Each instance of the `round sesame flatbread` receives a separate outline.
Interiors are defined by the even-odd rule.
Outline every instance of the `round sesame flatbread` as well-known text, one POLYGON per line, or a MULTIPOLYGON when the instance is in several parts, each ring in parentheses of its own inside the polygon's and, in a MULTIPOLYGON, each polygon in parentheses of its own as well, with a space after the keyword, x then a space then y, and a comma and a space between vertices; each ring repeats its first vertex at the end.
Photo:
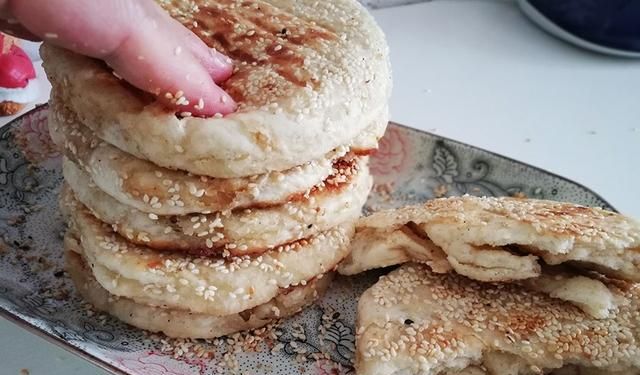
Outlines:
MULTIPOLYGON (((277 320, 294 315, 317 300, 326 290, 331 283, 332 273, 314 279, 305 286, 300 286, 281 291, 276 297, 266 303, 236 314, 224 316, 216 316, 194 313, 183 310, 173 309, 164 309, 137 303, 130 299, 112 295, 99 284, 93 276, 90 268, 77 252, 69 251, 69 245, 65 245, 68 250, 65 254, 66 269, 82 297, 96 309, 107 313, 130 325, 153 332, 161 332, 169 337, 180 338, 193 338, 206 339, 224 336, 238 332, 262 327, 277 320)), ((72 243, 74 239, 65 239, 65 244, 72 243)))
POLYGON ((184 252, 195 255, 218 255, 226 251, 233 255, 260 254, 280 244, 294 242, 314 235, 346 222, 354 223, 358 219, 371 187, 372 181, 364 159, 354 164, 347 164, 331 179, 305 197, 281 205, 257 209, 241 209, 225 213, 197 214, 182 216, 161 216, 146 213, 122 204, 95 186, 87 174, 71 163, 65 165, 65 180, 68 185, 63 188, 61 199, 69 206, 75 205, 76 198, 90 210, 100 220, 111 225, 113 230, 133 243, 155 249, 184 252))
POLYGON ((235 257, 221 258, 187 256, 176 253, 160 252, 130 243, 112 231, 109 225, 102 223, 82 207, 65 207, 66 212, 71 218, 71 224, 81 240, 83 255, 91 267, 95 278, 110 294, 129 298, 139 303, 166 308, 184 309, 193 312, 219 316, 235 314, 265 303, 277 296, 282 288, 304 285, 318 275, 331 271, 348 253, 350 239, 353 233, 353 224, 344 224, 310 238, 277 247, 257 257, 235 257))
POLYGON ((544 271, 544 265, 568 265, 579 269, 596 271, 617 279, 640 282, 640 222, 622 215, 604 210, 567 203, 528 199, 502 198, 484 198, 465 196, 431 200, 424 204, 376 213, 359 221, 351 255, 341 266, 341 273, 353 274, 367 269, 401 263, 410 259, 422 262, 436 262, 441 265, 444 257, 457 273, 482 281, 511 281, 537 277, 544 271), (403 237, 411 246, 402 245, 385 252, 371 242, 377 238, 383 240, 393 235, 403 237), (406 231, 425 241, 420 242, 409 236, 406 231), (376 252, 368 252, 372 248, 378 248, 376 252), (421 259, 414 254, 421 252, 421 259))
POLYGON ((286 170, 308 161, 319 159, 338 146, 347 145, 361 132, 377 124, 384 130, 388 119, 387 102, 392 88, 388 49, 383 33, 365 9, 355 0, 318 1, 314 0, 218 1, 195 0, 187 2, 160 2, 169 12, 208 44, 235 60, 235 72, 222 86, 239 105, 238 111, 221 118, 180 117, 164 107, 152 97, 133 88, 112 74, 105 64, 47 44, 41 50, 45 68, 55 94, 77 114, 83 124, 92 128, 100 138, 137 157, 164 167, 185 170, 195 174, 221 178, 240 177, 286 170))
POLYGON ((456 274, 435 274, 428 266, 409 263, 384 276, 361 296, 358 306, 355 364, 356 372, 361 375, 418 374, 422 375, 453 374, 640 374, 639 323, 640 292, 638 284, 607 280, 607 287, 617 296, 629 302, 620 306, 606 319, 594 319, 573 305, 537 292, 531 291, 517 284, 481 283, 456 274))
POLYGON ((231 210, 237 208, 248 208, 282 204, 311 190, 333 174, 336 166, 346 161, 355 162, 353 153, 347 154, 347 149, 341 147, 320 160, 306 163, 283 172, 274 172, 250 177, 225 179, 196 176, 183 171, 177 171, 159 167, 151 163, 134 157, 96 138, 89 130, 73 122, 63 122, 58 119, 55 111, 50 111, 49 129, 56 144, 64 150, 63 171, 70 161, 79 165, 99 188, 120 202, 144 212, 159 215, 185 215, 193 213, 206 213, 231 210))

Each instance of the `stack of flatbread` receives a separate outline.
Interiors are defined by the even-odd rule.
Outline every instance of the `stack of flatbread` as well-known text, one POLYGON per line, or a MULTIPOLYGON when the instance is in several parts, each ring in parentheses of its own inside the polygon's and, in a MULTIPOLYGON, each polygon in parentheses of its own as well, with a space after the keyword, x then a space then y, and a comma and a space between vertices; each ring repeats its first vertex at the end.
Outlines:
MULTIPOLYGON (((333 269, 347 255, 355 224, 372 185, 366 158, 384 132, 388 119, 387 103, 391 87, 388 53, 384 36, 366 10, 354 0, 320 1, 311 0, 221 1, 158 1, 167 11, 209 45, 234 59, 235 72, 222 86, 240 107, 232 115, 201 118, 165 109, 155 98, 135 89, 114 75, 103 63, 45 44, 42 50, 45 68, 53 87, 49 122, 52 138, 64 151, 62 208, 71 223, 66 240, 68 270, 82 295, 95 306, 133 325, 177 337, 211 338, 259 326, 296 312, 314 301, 327 286, 333 269)), ((169 93, 178 105, 186 101, 180 92, 169 93)))
POLYGON ((376 213, 360 220, 352 243, 353 251, 338 270, 345 274, 354 274, 368 269, 406 263, 382 278, 362 296, 359 302, 356 367, 359 374, 472 374, 510 375, 527 374, 640 374, 640 284, 640 223, 613 212, 566 203, 508 198, 481 198, 467 196, 434 200, 421 205, 376 213))

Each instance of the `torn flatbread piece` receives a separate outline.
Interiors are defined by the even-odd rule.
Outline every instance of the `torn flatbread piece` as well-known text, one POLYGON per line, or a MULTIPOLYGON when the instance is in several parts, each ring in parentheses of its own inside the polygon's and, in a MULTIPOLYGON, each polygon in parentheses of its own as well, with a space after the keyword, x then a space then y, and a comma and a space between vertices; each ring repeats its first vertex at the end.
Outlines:
MULTIPOLYGON (((480 281, 506 281, 526 279, 539 276, 543 265, 569 264, 577 268, 594 270, 614 278, 640 282, 640 222, 610 211, 567 203, 540 200, 509 198, 484 198, 465 196, 431 200, 422 205, 378 212, 359 221, 352 254, 340 267, 343 274, 353 274, 370 269, 402 263, 410 259, 426 263, 433 262, 441 264, 444 258, 456 272, 480 281), (379 249, 380 241, 387 241, 395 236, 403 237, 404 244, 388 249, 398 255, 390 256, 379 249)), ((439 266, 445 272, 447 266, 439 266)))
POLYGON ((339 273, 350 275, 375 268, 385 267, 410 261, 428 264, 434 272, 442 273, 452 271, 476 280, 488 282, 520 282, 532 290, 541 291, 573 303, 595 318, 606 318, 618 302, 598 279, 588 276, 589 272, 597 271, 612 278, 634 281, 640 281, 638 266, 640 259, 640 223, 622 215, 601 209, 550 201, 509 198, 484 198, 465 196, 431 200, 422 205, 378 212, 359 221, 351 253, 339 267, 339 273))
POLYGON ((613 295, 629 302, 616 308, 608 319, 594 319, 572 304, 526 288, 516 283, 481 283, 453 273, 437 274, 426 265, 407 263, 384 277, 361 296, 358 307, 355 367, 359 375, 416 374, 424 375, 461 374, 485 375, 574 374, 640 374, 640 351, 638 347, 639 305, 640 285, 605 278, 604 282, 613 295))

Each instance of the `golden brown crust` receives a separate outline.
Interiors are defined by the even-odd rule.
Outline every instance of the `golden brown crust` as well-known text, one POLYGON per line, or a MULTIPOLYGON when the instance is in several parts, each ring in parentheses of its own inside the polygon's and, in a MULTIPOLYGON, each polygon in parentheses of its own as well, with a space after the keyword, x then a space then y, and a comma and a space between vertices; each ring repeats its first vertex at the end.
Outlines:
POLYGON ((223 336, 244 330, 259 328, 269 323, 295 314, 310 305, 324 293, 329 286, 332 278, 331 272, 309 281, 306 285, 281 290, 280 294, 266 303, 238 313, 219 317, 203 314, 196 314, 177 309, 166 309, 140 304, 126 298, 122 298, 109 294, 96 280, 92 275, 90 269, 80 254, 77 241, 68 234, 65 238, 65 252, 66 269, 79 292, 85 300, 93 305, 97 309, 106 312, 127 323, 140 328, 154 332, 161 332, 170 337, 193 338, 211 338, 223 336))
POLYGON ((626 303, 619 305, 607 319, 594 319, 573 305, 527 289, 515 284, 493 284, 477 282, 455 274, 436 275, 425 265, 407 264, 386 276, 364 293, 359 302, 358 315, 356 369, 361 375, 409 374, 434 375, 482 365, 492 374, 540 374, 569 365, 582 367, 606 373, 637 373, 640 368, 640 352, 638 336, 640 291, 639 285, 603 279, 607 286, 617 297, 625 299, 626 303), (515 372, 495 371, 506 366, 513 368, 515 372))
MULTIPOLYGON (((338 146, 347 146, 368 128, 376 128, 373 138, 381 136, 388 120, 387 103, 391 88, 388 49, 382 32, 363 6, 352 0, 317 1, 313 0, 227 0, 221 1, 193 0, 158 1, 176 18, 213 47, 233 58, 236 71, 222 86, 238 102, 238 110, 228 115, 208 118, 177 116, 160 102, 138 94, 115 77, 103 63, 45 44, 42 49, 45 69, 57 95, 102 139, 135 156, 163 167, 190 171, 195 174, 221 178, 242 177, 274 171, 283 171, 305 162, 318 159, 338 146)), ((174 99, 176 93, 161 93, 174 99)))
POLYGON ((72 226, 78 230, 84 257, 90 262, 95 277, 102 286, 112 294, 129 298, 139 303, 183 309, 188 309, 193 312, 222 316, 240 312, 267 302, 279 294, 280 289, 305 284, 318 275, 333 270, 336 264, 347 255, 349 242, 353 232, 353 223, 346 223, 307 239, 298 241, 291 245, 279 246, 257 257, 217 257, 213 258, 197 257, 176 253, 160 252, 130 243, 112 231, 111 227, 101 222, 82 206, 70 207, 63 207, 64 214, 70 214, 72 226))
POLYGON ((194 255, 210 256, 227 252, 233 255, 255 255, 260 254, 275 246, 311 236, 348 221, 355 222, 359 216, 371 186, 371 178, 365 166, 366 162, 362 160, 357 164, 348 163, 349 168, 336 170, 337 175, 302 199, 263 209, 244 209, 220 213, 164 216, 146 213, 121 203, 99 189, 88 176, 73 164, 64 164, 65 179, 71 189, 63 188, 61 199, 74 206, 76 198, 85 205, 102 221, 111 225, 115 231, 132 243, 159 250, 183 252, 194 255))
MULTIPOLYGON (((360 238, 357 234, 367 230, 388 233, 392 233, 411 223, 424 232, 426 236, 446 253, 448 261, 458 273, 481 281, 505 281, 529 278, 539 275, 543 264, 555 265, 567 263, 580 268, 594 270, 616 278, 636 281, 640 280, 640 223, 628 217, 601 209, 560 202, 502 197, 494 198, 465 196, 431 200, 422 205, 411 206, 376 213, 359 221, 355 242, 368 241, 368 237, 360 238)), ((350 259, 352 272, 357 272, 357 263, 367 263, 369 268, 373 266, 372 261, 362 262, 354 256, 367 257, 366 251, 353 255, 350 259)), ((399 257, 396 263, 403 262, 403 258, 399 257)))
POLYGON ((49 113, 49 128, 52 138, 69 159, 89 173, 92 179, 101 189, 121 202, 142 211, 159 215, 180 215, 230 210, 237 208, 264 208, 285 203, 301 196, 330 176, 337 169, 341 168, 345 163, 357 163, 353 155, 346 155, 349 149, 341 147, 320 160, 306 163, 286 171, 240 178, 213 178, 194 175, 184 171, 162 168, 144 160, 139 159, 119 149, 100 140, 90 129, 79 123, 76 116, 57 100, 52 100, 53 108, 49 113), (338 162, 334 169, 333 162, 338 162))
POLYGON ((274 97, 291 95, 291 91, 297 87, 317 87, 321 78, 316 76, 305 66, 305 56, 300 47, 318 49, 322 43, 333 42, 340 37, 338 33, 326 26, 321 27, 310 20, 303 19, 272 5, 267 2, 246 1, 241 4, 233 0, 224 0, 213 3, 198 2, 198 11, 192 13, 178 2, 162 4, 208 45, 222 51, 236 62, 237 67, 230 79, 223 83, 223 87, 241 106, 258 106, 267 105, 274 97), (272 70, 275 74, 275 79, 271 81, 259 81, 260 85, 256 87, 247 84, 248 78, 255 73, 257 65, 259 69, 272 70))

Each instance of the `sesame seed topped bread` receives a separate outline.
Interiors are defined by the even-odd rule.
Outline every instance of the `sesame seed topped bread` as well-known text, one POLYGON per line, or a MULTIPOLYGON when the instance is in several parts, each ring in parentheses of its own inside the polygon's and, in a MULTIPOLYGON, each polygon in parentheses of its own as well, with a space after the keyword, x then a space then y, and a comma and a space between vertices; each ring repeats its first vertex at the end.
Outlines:
MULTIPOLYGON (((319 159, 338 146, 348 145, 359 133, 377 123, 383 131, 388 118, 387 103, 391 88, 388 48, 383 34, 373 19, 356 0, 317 1, 313 0, 187 0, 159 2, 171 15, 189 28, 205 42, 234 60, 235 72, 222 86, 239 105, 238 111, 224 117, 202 118, 177 116, 149 95, 136 90, 113 75, 103 63, 45 44, 41 50, 45 69, 56 93, 78 116, 82 123, 92 128, 100 138, 135 156, 164 167, 185 170, 195 174, 221 178, 240 177, 290 169, 304 162, 319 159)), ((180 93, 169 93, 173 98, 180 93)))
POLYGON ((136 302, 165 308, 184 309, 193 312, 219 316, 235 314, 268 302, 279 294, 281 290, 300 285, 304 285, 317 276, 333 270, 337 263, 347 255, 349 242, 353 232, 353 224, 343 224, 310 238, 279 246, 257 257, 195 257, 176 253, 160 252, 130 243, 112 231, 110 226, 99 221, 82 206, 63 206, 63 210, 71 219, 71 227, 78 232, 83 256, 90 265, 94 276, 103 288, 113 295, 130 298, 136 302))
POLYGON ((95 186, 87 174, 71 163, 65 165, 65 177, 68 187, 63 188, 61 199, 67 205, 77 205, 76 198, 104 223, 112 225, 113 230, 133 243, 160 250, 178 251, 203 256, 220 254, 226 252, 235 255, 258 254, 278 245, 297 241, 314 235, 346 222, 354 223, 358 219, 373 182, 364 164, 365 160, 361 160, 356 171, 350 175, 342 174, 321 187, 312 191, 309 196, 282 205, 256 209, 242 209, 223 213, 201 214, 178 216, 161 216, 146 213, 122 204, 95 186))
POLYGON ((279 319, 285 318, 295 314, 314 302, 329 287, 332 277, 332 273, 314 279, 304 286, 293 287, 283 291, 269 302, 244 311, 239 313, 220 317, 216 316, 194 313, 185 310, 173 309, 163 309, 138 303, 130 299, 111 295, 94 278, 89 267, 76 250, 69 251, 73 239, 65 239, 65 246, 68 250, 65 254, 66 269, 80 294, 97 309, 108 313, 133 326, 153 332, 161 332, 170 337, 185 338, 213 338, 231 334, 240 331, 254 329, 264 326, 279 319))
POLYGON ((579 269, 594 270, 614 278, 640 282, 640 222, 613 212, 566 203, 530 199, 502 198, 483 198, 466 196, 431 200, 421 205, 379 212, 360 220, 353 245, 354 251, 341 267, 340 271, 346 274, 352 274, 372 268, 400 263, 412 259, 423 262, 437 262, 444 272, 447 268, 442 265, 443 255, 455 271, 471 278, 483 281, 506 281, 526 279, 539 276, 543 271, 543 265, 554 265, 565 264, 579 269), (383 251, 367 252, 368 247, 373 249, 372 240, 393 235, 404 236, 404 242, 410 242, 413 246, 398 246, 390 254, 383 251), (416 257, 414 253, 421 253, 422 258, 416 257))
POLYGON ((587 314, 596 319, 604 319, 610 317, 617 307, 628 302, 618 295, 617 296, 614 290, 609 289, 601 276, 595 273, 576 273, 574 269, 561 266, 552 266, 550 267, 545 267, 544 272, 539 277, 522 280, 517 283, 529 290, 547 294, 551 297, 566 301, 575 305, 587 314))
POLYGON ((363 219, 360 219, 356 227, 356 234, 351 244, 351 253, 339 264, 338 271, 344 275, 354 275, 371 269, 387 267, 411 261, 429 265, 435 272, 442 273, 453 271, 444 251, 425 236, 414 230, 408 225, 392 230, 369 228, 362 226, 363 219))
POLYGON ((49 129, 53 139, 59 147, 64 148, 66 159, 63 163, 63 170, 71 161, 82 167, 97 186, 120 202, 144 212, 159 215, 182 215, 271 205, 284 203, 320 185, 334 173, 336 164, 356 163, 353 154, 346 155, 346 148, 341 147, 320 160, 305 163, 283 172, 273 172, 262 175, 240 178, 225 179, 196 176, 186 172, 159 167, 147 161, 136 158, 98 139, 86 128, 57 121, 50 115, 49 129))
POLYGON ((416 374, 425 375, 456 374, 517 375, 552 374, 640 374, 640 350, 638 346, 640 292, 638 284, 607 280, 607 287, 629 303, 617 307, 608 319, 593 319, 573 305, 537 292, 533 292, 516 284, 494 284, 477 282, 456 274, 435 274, 427 266, 409 263, 383 277, 362 295, 358 303, 355 365, 358 375, 416 374))

